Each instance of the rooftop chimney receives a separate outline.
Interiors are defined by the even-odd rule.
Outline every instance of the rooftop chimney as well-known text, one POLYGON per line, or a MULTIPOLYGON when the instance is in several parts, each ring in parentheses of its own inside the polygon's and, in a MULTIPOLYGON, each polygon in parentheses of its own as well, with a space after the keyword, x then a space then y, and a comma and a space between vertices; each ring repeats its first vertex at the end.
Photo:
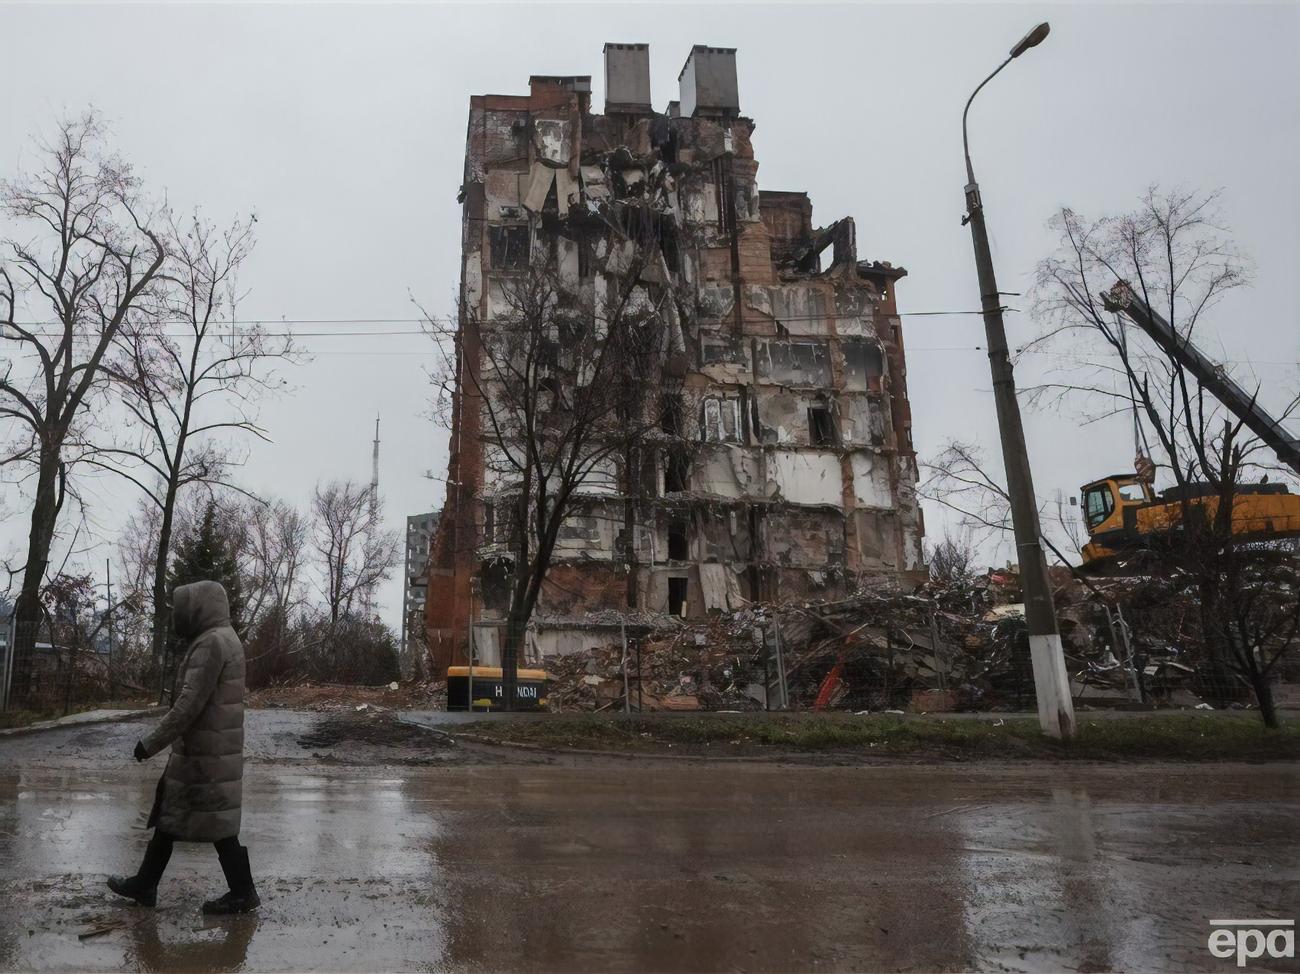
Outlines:
POLYGON ((604 48, 605 80, 605 113, 651 113, 650 73, 648 45, 640 43, 605 43, 604 48))
POLYGON ((739 112, 737 73, 734 48, 718 48, 695 44, 679 76, 680 96, 680 112, 682 116, 709 115, 736 116, 739 112))

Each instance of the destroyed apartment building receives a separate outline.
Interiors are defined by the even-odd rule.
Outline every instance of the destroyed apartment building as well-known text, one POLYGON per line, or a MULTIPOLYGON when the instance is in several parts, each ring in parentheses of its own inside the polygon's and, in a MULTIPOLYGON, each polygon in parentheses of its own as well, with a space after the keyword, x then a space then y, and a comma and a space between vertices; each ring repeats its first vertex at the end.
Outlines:
MULTIPOLYGON (((760 190, 752 139, 756 123, 740 113, 735 50, 695 45, 679 75, 680 97, 660 113, 651 107, 648 45, 605 45, 605 111, 592 113, 590 76, 532 76, 528 94, 471 97, 464 168, 461 302, 446 502, 432 546, 426 615, 433 672, 464 663, 472 635, 476 664, 498 665, 507 603, 500 567, 509 571, 519 545, 502 531, 504 506, 518 502, 521 487, 491 459, 502 449, 493 439, 491 385, 470 378, 485 373, 485 339, 494 320, 513 313, 508 296, 521 278, 550 261, 562 290, 604 308, 616 301, 616 283, 634 269, 625 299, 665 326, 661 358, 679 382, 679 435, 691 448, 677 451, 647 435, 635 469, 615 454, 577 488, 527 630, 521 663, 612 643, 625 623, 671 625, 762 602, 843 597, 869 582, 912 584, 922 577, 922 526, 896 287, 907 272, 889 262, 859 259, 851 216, 817 227, 807 192, 760 190)), ((555 359, 562 368, 564 335, 556 335, 555 359)))

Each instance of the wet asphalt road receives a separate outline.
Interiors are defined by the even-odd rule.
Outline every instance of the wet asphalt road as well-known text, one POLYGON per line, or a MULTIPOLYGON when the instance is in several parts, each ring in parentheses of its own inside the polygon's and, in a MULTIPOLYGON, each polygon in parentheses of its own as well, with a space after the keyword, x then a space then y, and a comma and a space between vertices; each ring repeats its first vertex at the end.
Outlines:
MULTIPOLYGON (((157 912, 113 900, 102 887, 106 873, 132 871, 148 836, 139 827, 163 762, 138 766, 128 757, 140 725, 129 723, 55 731, 0 741, 0 970, 716 970, 865 969, 1121 970, 1236 969, 1206 952, 1209 917, 1296 917, 1300 772, 1285 765, 885 765, 842 767, 765 763, 491 757, 401 733, 399 743, 330 744, 337 731, 319 714, 251 710, 244 829, 264 903, 255 916, 205 921, 197 906, 224 887, 211 847, 180 845, 160 889, 157 912)), ((1251 969, 1295 970, 1295 961, 1272 961, 1251 969)))

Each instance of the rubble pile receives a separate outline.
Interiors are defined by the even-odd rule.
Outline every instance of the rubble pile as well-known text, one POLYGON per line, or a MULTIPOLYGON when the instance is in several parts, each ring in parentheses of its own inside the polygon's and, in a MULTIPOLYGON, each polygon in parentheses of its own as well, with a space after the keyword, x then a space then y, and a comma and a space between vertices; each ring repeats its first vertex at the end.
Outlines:
MULTIPOLYGON (((884 585, 841 600, 756 605, 714 617, 708 623, 665 630, 646 625, 628 643, 626 688, 633 710, 747 710, 781 706, 777 659, 783 659, 789 706, 796 709, 910 710, 920 711, 1033 709, 1034 690, 1018 575, 1011 568, 948 584, 931 583, 910 594, 884 585)), ((1052 572, 1063 643, 1074 695, 1081 705, 1114 706, 1141 702, 1185 706, 1202 704, 1191 646, 1150 632, 1127 632, 1125 614, 1142 611, 1142 600, 1151 598, 1140 579, 1108 579, 1086 588, 1065 570, 1052 572)), ((622 642, 546 660, 552 676, 551 710, 622 710, 624 697, 624 650, 622 642)), ((1166 615, 1190 617, 1191 608, 1175 601, 1161 606, 1166 615)))
MULTIPOLYGON (((646 711, 677 710, 755 710, 764 708, 763 684, 752 679, 755 670, 761 682, 762 662, 755 659, 755 645, 751 633, 753 612, 747 610, 730 616, 717 618, 708 624, 674 630, 653 629, 643 638, 630 640, 627 655, 627 685, 632 708, 646 711)), ((623 647, 621 643, 547 660, 546 668, 553 676, 549 697, 551 710, 594 710, 621 709, 624 700, 623 647)))

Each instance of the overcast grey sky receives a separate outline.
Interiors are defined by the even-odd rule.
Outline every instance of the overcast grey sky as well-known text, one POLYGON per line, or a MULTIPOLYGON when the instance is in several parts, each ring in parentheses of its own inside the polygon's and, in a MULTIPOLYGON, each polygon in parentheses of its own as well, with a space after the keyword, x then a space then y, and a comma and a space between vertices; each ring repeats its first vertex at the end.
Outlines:
MULTIPOLYGON (((115 144, 153 188, 221 220, 255 208, 260 242, 241 282, 251 290, 238 315, 262 320, 411 318, 410 291, 440 314, 451 313, 459 271, 460 187, 468 98, 475 93, 524 93, 530 73, 591 74, 596 108, 603 104, 601 48, 604 41, 649 42, 656 108, 676 97, 676 76, 692 43, 737 47, 741 111, 755 119, 760 187, 810 192, 817 222, 855 216, 860 256, 903 264, 910 272, 897 291, 903 312, 976 308, 979 301, 963 210, 960 111, 971 89, 1035 21, 1050 19, 1052 36, 987 87, 972 112, 972 144, 1003 290, 1025 291, 1035 262, 1055 244, 1044 222, 1064 202, 1089 215, 1129 208, 1150 182, 1224 191, 1224 215, 1257 268, 1254 287, 1234 293, 1215 310, 1207 352, 1254 365, 1268 401, 1279 404, 1296 385, 1300 343, 1300 6, 1289 4, 637 5, 46 5, 0 6, 5 78, 0 95, 0 174, 11 175, 32 158, 30 135, 93 103, 110 120, 115 144)), ((381 478, 391 524, 441 504, 442 487, 422 474, 445 472, 446 432, 425 418, 433 347, 419 335, 305 337, 315 361, 290 373, 296 392, 262 408, 275 445, 255 447, 241 478, 249 488, 304 503, 318 478, 368 478, 374 415, 383 415, 381 478)), ((978 317, 904 318, 916 446, 924 458, 953 436, 981 441, 997 457, 987 364, 978 317)), ((1040 496, 1132 464, 1131 436, 1126 418, 1082 428, 1068 414, 1032 414, 1027 431, 1040 496)), ((94 493, 105 529, 135 500, 125 485, 100 483, 94 493)), ((0 545, 9 550, 26 536, 28 507, 9 488, 10 517, 0 530, 0 545)), ((399 325, 301 326, 303 332, 412 330, 399 325)), ((1034 323, 1025 313, 1008 319, 1013 345, 1034 335, 1034 323)), ((397 625, 398 582, 386 588, 387 619, 397 625)), ((944 531, 939 511, 926 511, 932 541, 944 531)), ((1042 365, 1026 362, 1019 381, 1032 381, 1042 365)), ((102 567, 104 549, 85 560, 102 567)))

